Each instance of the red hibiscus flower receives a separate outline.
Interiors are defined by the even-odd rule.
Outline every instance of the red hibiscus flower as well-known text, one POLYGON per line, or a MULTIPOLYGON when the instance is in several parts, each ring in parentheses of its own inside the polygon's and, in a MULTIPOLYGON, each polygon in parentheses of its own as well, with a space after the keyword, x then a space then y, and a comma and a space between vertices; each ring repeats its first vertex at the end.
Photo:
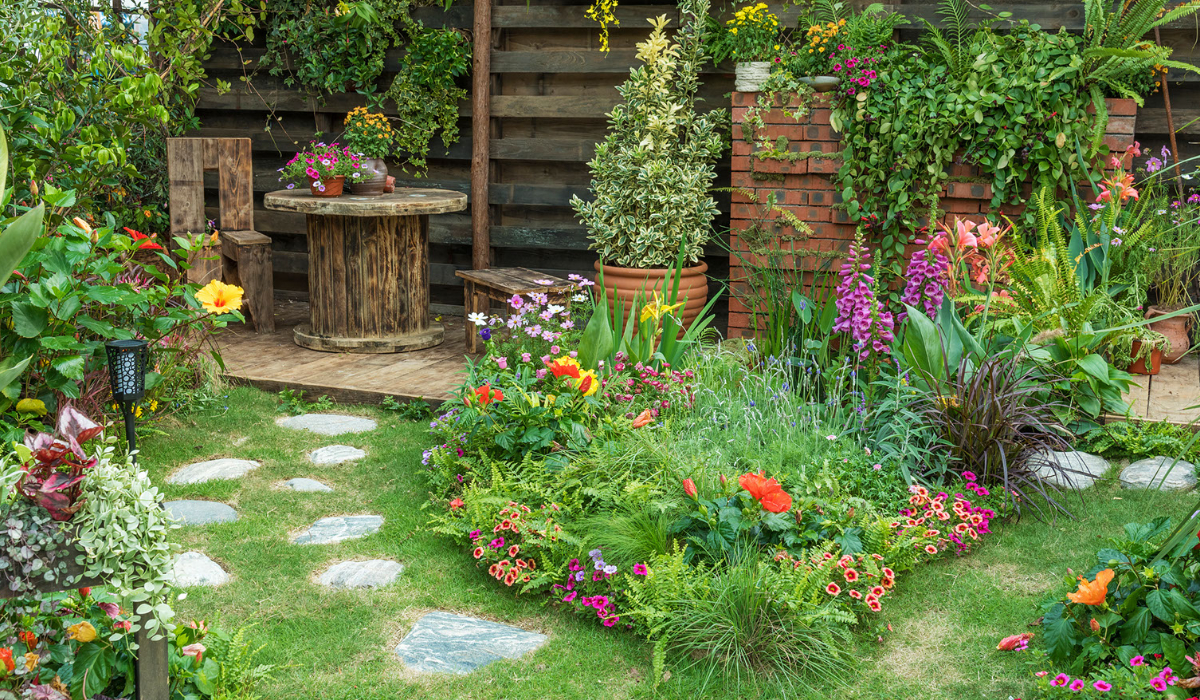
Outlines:
POLYGON ((163 247, 144 234, 126 227, 123 227, 126 232, 128 232, 134 241, 141 241, 137 246, 137 250, 155 250, 166 251, 163 247))
POLYGON ((779 483, 773 478, 768 478, 762 474, 746 473, 739 477, 739 485, 748 492, 759 502, 763 509, 773 513, 785 513, 792 507, 792 497, 784 491, 779 483))
POLYGON ((464 506, 464 501, 460 498, 455 498, 449 502, 449 506, 452 510, 456 510, 464 506))
POLYGON ((685 494, 692 498, 695 498, 697 494, 697 490, 694 481, 690 478, 685 478, 682 483, 685 494))
MULTIPOLYGON (((477 401, 482 405, 487 405, 494 402, 498 402, 503 400, 504 396, 501 390, 497 389, 492 389, 488 383, 473 390, 473 394, 477 401)), ((464 402, 470 403, 471 397, 470 394, 464 402)))

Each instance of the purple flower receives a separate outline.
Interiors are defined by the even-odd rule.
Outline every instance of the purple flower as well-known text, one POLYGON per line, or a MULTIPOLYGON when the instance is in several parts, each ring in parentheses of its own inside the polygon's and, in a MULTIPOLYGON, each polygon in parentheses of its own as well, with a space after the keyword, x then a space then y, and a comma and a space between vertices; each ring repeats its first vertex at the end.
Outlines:
POLYGON ((491 333, 490 329, 485 327, 480 330, 479 334, 482 340, 489 341, 491 337, 491 333))
POLYGON ((469 533, 469 537, 472 541, 478 539, 481 535, 481 531, 477 529, 469 533))
POLYGON ((648 570, 646 566, 642 563, 638 563, 633 565, 633 573, 636 575, 641 575, 643 576, 648 575, 648 570))
MULTIPOLYGON (((901 301, 910 306, 917 307, 923 303, 924 312, 931 317, 935 317, 943 301, 945 289, 948 283, 949 269, 948 261, 943 253, 924 247, 926 241, 919 239, 914 242, 921 247, 912 255, 906 272, 907 282, 901 301)), ((904 322, 906 314, 902 313, 897 320, 904 322)))
POLYGON ((855 240, 850 247, 849 254, 839 273, 842 279, 836 290, 837 295, 836 306, 838 315, 832 330, 836 332, 849 332, 854 342, 855 349, 860 351, 860 359, 866 359, 872 351, 882 354, 890 353, 889 343, 893 340, 894 319, 890 312, 883 310, 872 289, 874 278, 866 273, 871 269, 870 254, 861 241, 855 240))

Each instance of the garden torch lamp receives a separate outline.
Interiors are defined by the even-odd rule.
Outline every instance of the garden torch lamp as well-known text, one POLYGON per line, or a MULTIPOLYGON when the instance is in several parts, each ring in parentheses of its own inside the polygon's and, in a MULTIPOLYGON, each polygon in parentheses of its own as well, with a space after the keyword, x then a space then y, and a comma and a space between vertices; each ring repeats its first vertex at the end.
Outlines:
POLYGON ((114 340, 106 343, 106 350, 112 396, 121 408, 129 451, 133 453, 136 449, 134 404, 143 398, 145 389, 145 376, 148 354, 148 343, 144 340, 132 339, 128 340, 114 340))

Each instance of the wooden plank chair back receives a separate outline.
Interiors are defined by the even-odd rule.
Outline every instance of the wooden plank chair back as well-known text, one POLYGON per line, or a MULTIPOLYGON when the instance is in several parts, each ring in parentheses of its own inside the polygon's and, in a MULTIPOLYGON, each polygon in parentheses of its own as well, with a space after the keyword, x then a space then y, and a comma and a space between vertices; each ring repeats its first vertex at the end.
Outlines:
POLYGON ((253 177, 250 138, 181 138, 167 139, 171 235, 189 238, 206 231, 204 188, 204 173, 215 171, 218 175, 218 214, 216 220, 220 243, 219 250, 191 261, 193 267, 188 270, 188 281, 203 285, 216 278, 244 288, 243 310, 259 334, 274 333, 273 296, 273 268, 270 238, 253 229, 253 177))

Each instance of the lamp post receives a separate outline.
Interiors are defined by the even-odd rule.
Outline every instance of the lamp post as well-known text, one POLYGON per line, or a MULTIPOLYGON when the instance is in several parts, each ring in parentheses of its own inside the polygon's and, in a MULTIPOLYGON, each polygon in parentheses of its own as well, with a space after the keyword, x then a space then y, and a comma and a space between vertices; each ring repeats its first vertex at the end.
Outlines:
POLYGON ((105 346, 109 369, 110 385, 114 400, 120 405, 124 422, 127 441, 130 453, 135 453, 136 447, 134 405, 143 398, 145 389, 145 376, 148 354, 148 341, 132 339, 108 341, 105 346))

